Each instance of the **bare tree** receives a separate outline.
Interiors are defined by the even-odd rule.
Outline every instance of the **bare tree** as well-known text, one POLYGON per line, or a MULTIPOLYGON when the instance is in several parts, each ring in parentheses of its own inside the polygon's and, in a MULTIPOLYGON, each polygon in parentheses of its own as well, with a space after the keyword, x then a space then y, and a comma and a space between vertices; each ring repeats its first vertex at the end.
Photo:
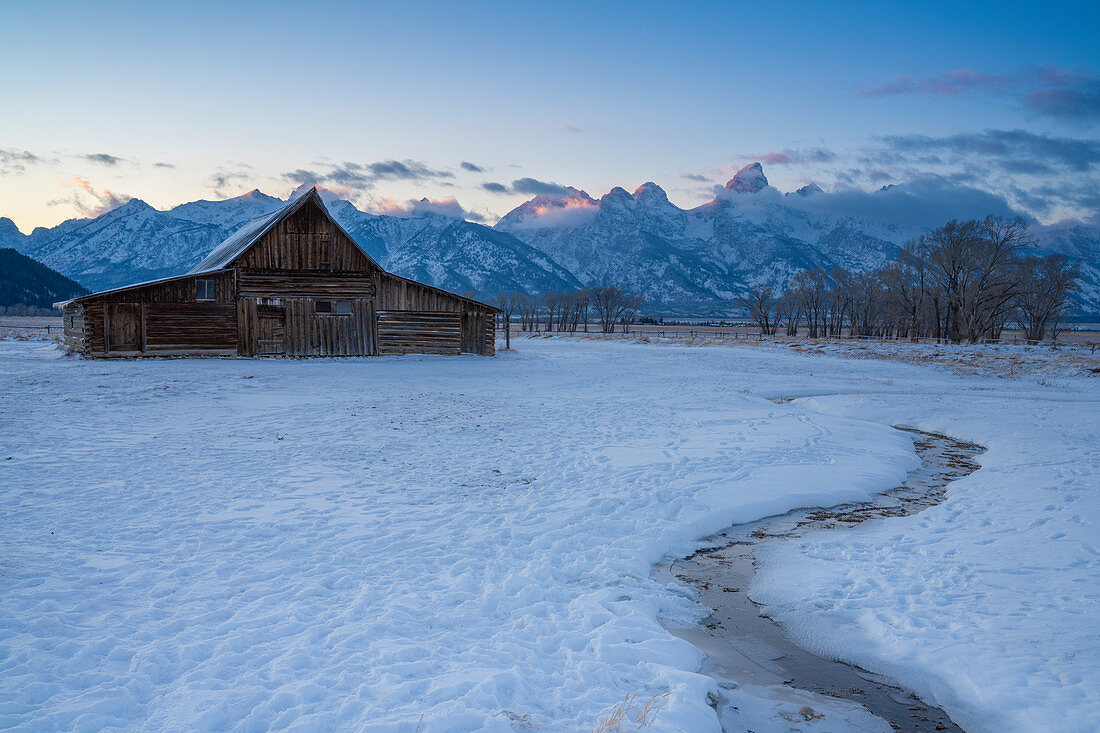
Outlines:
POLYGON ((591 303, 599 319, 604 333, 612 333, 617 322, 624 321, 627 316, 633 316, 643 301, 641 294, 627 294, 615 285, 603 285, 591 289, 591 303))
MULTIPOLYGON (((893 262, 877 271, 856 275, 839 268, 827 274, 819 269, 797 273, 786 292, 774 299, 774 324, 785 324, 788 335, 797 335, 800 321, 804 320, 810 337, 838 336, 846 325, 852 336, 903 337, 931 336, 959 343, 999 338, 1007 322, 1015 317, 1030 338, 1039 338, 1056 331, 1079 275, 1062 257, 1022 259, 1020 252, 1031 243, 1024 220, 989 217, 983 220, 952 221, 905 245, 893 262)), ((769 294, 760 289, 742 301, 759 325, 769 294)))
POLYGON ((762 283, 752 286, 747 294, 738 299, 741 306, 748 310, 750 317, 759 327, 763 335, 773 335, 778 327, 778 318, 776 314, 776 304, 777 300, 770 285, 762 283))
POLYGON ((1031 258, 1020 263, 1017 273, 1019 284, 1015 300, 1017 322, 1028 340, 1039 341, 1045 339, 1048 332, 1053 336, 1057 335, 1058 325, 1069 304, 1069 296, 1076 289, 1080 271, 1075 264, 1071 264, 1062 255, 1052 255, 1044 258, 1031 258))
POLYGON ((776 314, 775 321, 777 328, 782 327, 787 336, 797 336, 802 313, 799 299, 793 291, 787 290, 777 299, 775 309, 776 314))
POLYGON ((523 331, 528 331, 537 332, 537 322, 540 300, 538 296, 530 294, 522 297, 520 301, 519 309, 521 318, 521 327, 523 331))

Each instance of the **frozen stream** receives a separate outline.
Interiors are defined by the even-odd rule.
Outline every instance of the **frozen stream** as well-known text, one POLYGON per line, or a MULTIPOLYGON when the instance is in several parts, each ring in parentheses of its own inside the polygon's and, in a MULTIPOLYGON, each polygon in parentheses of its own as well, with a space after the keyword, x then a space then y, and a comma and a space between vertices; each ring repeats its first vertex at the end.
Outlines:
MULTIPOLYGON (((942 501, 948 484, 973 472, 979 466, 971 460, 983 449, 947 436, 898 427, 912 434, 921 465, 901 486, 880 495, 870 502, 846 504, 826 509, 804 509, 732 527, 704 540, 704 546, 692 555, 658 567, 655 573, 663 580, 677 579, 693 586, 702 604, 714 611, 697 626, 669 630, 700 648, 708 656, 702 671, 717 679, 725 698, 715 703, 724 726, 746 723, 737 705, 735 689, 743 685, 773 689, 781 699, 784 689, 793 688, 857 703, 899 731, 925 731, 960 730, 941 709, 930 706, 881 677, 854 666, 816 656, 791 642, 780 626, 765 616, 747 594, 755 572, 755 549, 762 543, 788 540, 816 530, 848 530, 866 521, 911 515, 942 501)), ((791 721, 813 727, 814 715, 834 701, 818 698, 819 708, 812 702, 801 710, 803 718, 791 721)))

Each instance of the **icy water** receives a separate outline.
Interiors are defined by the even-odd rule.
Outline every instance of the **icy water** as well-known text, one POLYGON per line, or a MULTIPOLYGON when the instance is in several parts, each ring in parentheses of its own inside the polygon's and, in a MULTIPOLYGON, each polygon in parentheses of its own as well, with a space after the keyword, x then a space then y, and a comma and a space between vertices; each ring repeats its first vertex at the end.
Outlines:
MULTIPOLYGON (((791 642, 779 625, 761 614, 759 607, 746 594, 755 573, 755 549, 760 543, 783 541, 817 530, 843 531, 866 521, 912 515, 941 502, 950 483, 978 469, 974 459, 982 447, 941 435, 899 427, 912 435, 922 466, 910 474, 904 484, 867 502, 798 510, 782 515, 734 526, 704 540, 705 546, 690 556, 657 568, 656 576, 690 584, 697 592, 701 603, 714 611, 696 627, 669 629, 709 655, 702 671, 718 679, 720 687, 731 689, 732 683, 766 686, 787 686, 858 703, 899 731, 960 731, 947 714, 870 672, 845 663, 816 656, 791 642)), ((728 700, 715 703, 721 717, 728 700)))

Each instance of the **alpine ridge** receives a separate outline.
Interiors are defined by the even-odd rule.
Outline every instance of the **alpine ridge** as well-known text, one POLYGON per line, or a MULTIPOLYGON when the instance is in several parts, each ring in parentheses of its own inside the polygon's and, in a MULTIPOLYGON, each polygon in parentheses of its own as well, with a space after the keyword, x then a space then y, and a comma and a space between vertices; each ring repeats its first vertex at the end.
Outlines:
MULTIPOLYGON (((785 195, 771 186, 760 163, 745 165, 723 186, 716 186, 713 200, 687 210, 675 206, 657 183, 645 182, 631 192, 617 186, 598 199, 569 186, 559 195, 538 195, 508 212, 492 227, 436 213, 399 216, 365 213, 330 191, 322 193, 335 218, 384 267, 397 274, 486 300, 501 292, 542 293, 610 283, 644 294, 647 312, 706 315, 729 314, 748 287, 763 282, 782 289, 800 271, 813 268, 865 271, 887 264, 906 241, 943 222, 919 222, 914 217, 846 212, 834 203, 845 195, 828 193, 813 182, 785 195)), ((190 202, 162 212, 137 199, 93 219, 76 219, 23 236, 8 219, 0 219, 0 246, 13 247, 95 290, 185 272, 238 227, 284 203, 255 189, 232 199, 190 202)), ((1100 314, 1100 228, 1071 222, 1033 228, 1035 254, 1061 253, 1081 266, 1082 288, 1075 298, 1078 313, 1100 314)), ((906 213, 915 207, 905 186, 890 186, 862 196, 889 204, 880 211, 906 213)))

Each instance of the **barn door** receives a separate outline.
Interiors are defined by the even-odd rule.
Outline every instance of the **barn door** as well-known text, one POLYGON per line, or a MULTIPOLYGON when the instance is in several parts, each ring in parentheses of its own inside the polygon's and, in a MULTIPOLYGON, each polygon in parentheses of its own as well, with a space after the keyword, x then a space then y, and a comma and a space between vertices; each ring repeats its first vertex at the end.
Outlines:
POLYGON ((485 327, 483 314, 473 312, 463 312, 462 317, 462 328, 461 353, 467 353, 484 354, 484 340, 483 336, 485 327))
POLYGON ((255 332, 255 342, 254 353, 258 355, 278 355, 286 353, 286 306, 257 305, 257 324, 255 332))
POLYGON ((143 325, 141 304, 125 303, 107 304, 106 352, 134 352, 141 351, 143 346, 142 341, 143 325))

